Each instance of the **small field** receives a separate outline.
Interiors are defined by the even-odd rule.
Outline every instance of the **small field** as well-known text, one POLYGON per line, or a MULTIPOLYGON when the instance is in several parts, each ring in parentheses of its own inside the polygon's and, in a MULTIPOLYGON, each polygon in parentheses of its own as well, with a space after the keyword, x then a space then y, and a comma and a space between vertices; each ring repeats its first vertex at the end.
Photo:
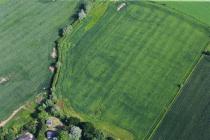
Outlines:
POLYGON ((6 82, 0 84, 0 121, 4 119, 12 113, 16 109, 20 106, 26 101, 38 94, 40 89, 48 86, 51 75, 49 71, 48 72, 48 67, 51 62, 50 54, 54 45, 54 41, 58 38, 58 29, 63 26, 67 22, 69 22, 71 16, 77 3, 76 1, 68 2, 52 2, 45 0, 0 0, 0 60, 0 79, 6 78, 6 82))
POLYGON ((62 48, 62 64, 57 87, 57 94, 60 95, 69 102, 74 111, 78 112, 82 117, 95 123, 95 124, 102 123, 107 124, 102 127, 111 133, 125 140, 132 139, 142 139, 147 138, 153 128, 179 90, 179 86, 182 85, 201 55, 202 50, 208 45, 209 38, 205 28, 190 18, 179 15, 168 9, 152 3, 142 2, 129 2, 128 5, 121 10, 117 11, 117 4, 111 3, 108 6, 102 13, 96 6, 94 13, 78 24, 72 34, 64 39, 61 44, 62 48), (95 13, 102 14, 101 18, 93 18, 98 15, 95 13), (120 130, 126 131, 123 134, 120 130))
POLYGON ((187 83, 184 87, 179 97, 176 102, 166 116, 158 129, 153 137, 154 140, 191 140, 209 140, 210 136, 210 106, 209 102, 210 96, 210 57, 205 56, 201 61, 193 72, 191 77, 187 83))
POLYGON ((166 2, 167 1, 163 2, 159 2, 162 3, 167 4, 165 5, 171 8, 173 8, 180 12, 181 12, 186 15, 190 16, 198 20, 203 23, 208 24, 210 27, 210 9, 209 11, 210 7, 210 2, 205 1, 207 2, 201 1, 203 2, 196 1, 192 2, 194 1, 183 2, 185 1, 180 2, 182 1, 170 1, 166 2))

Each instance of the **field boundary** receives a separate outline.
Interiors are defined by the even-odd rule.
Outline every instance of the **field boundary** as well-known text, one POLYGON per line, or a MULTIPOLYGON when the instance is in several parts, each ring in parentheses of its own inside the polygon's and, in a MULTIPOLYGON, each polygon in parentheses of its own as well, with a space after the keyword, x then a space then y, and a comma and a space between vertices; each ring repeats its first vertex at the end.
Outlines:
MULTIPOLYGON (((157 128, 158 128, 162 121, 165 117, 165 116, 171 108, 171 107, 176 100, 179 96, 182 90, 182 88, 181 86, 178 90, 178 91, 173 98, 161 112, 159 115, 158 119, 155 121, 151 128, 148 132, 148 133, 144 139, 150 139, 153 135, 153 134, 157 128)), ((60 73, 62 62, 63 62, 62 55, 63 48, 64 46, 60 44, 60 41, 58 44, 58 60, 57 71, 53 80, 52 87, 53 92, 56 92, 56 88, 58 80, 60 73)), ((195 57, 195 61, 193 65, 192 66, 189 71, 188 70, 184 76, 184 82, 181 82, 185 84, 191 76, 191 75, 199 62, 200 62, 203 57, 203 55, 200 55, 195 57)), ((196 20, 194 24, 203 29, 207 28, 204 26, 196 20)), ((158 5, 158 7, 163 9, 165 10, 169 10, 169 13, 170 11, 170 9, 167 8, 169 7, 164 7, 160 5, 158 5)), ((180 17, 180 13, 178 13, 174 10, 175 11, 171 11, 172 12, 174 12, 175 16, 177 13, 179 17, 180 17)), ((195 19, 191 19, 191 16, 190 18, 192 23, 194 20, 195 19)), ((188 15, 184 15, 183 17, 187 16, 188 15)), ((157 6, 156 5, 153 4, 153 6, 157 6)), ((66 36, 62 37, 65 38, 65 37, 66 36)), ((188 23, 188 20, 187 21, 188 23)))
MULTIPOLYGON (((168 112, 170 111, 172 106, 176 101, 181 94, 181 92, 186 83, 187 83, 193 72, 197 66, 203 58, 204 57, 202 53, 200 56, 196 56, 198 57, 197 62, 196 61, 194 65, 193 63, 192 69, 186 72, 184 80, 181 84, 182 84, 175 95, 169 103, 169 104, 166 105, 160 113, 159 116, 153 124, 148 132, 144 138, 144 140, 150 140, 165 117, 168 112)), ((152 1, 151 2, 145 3, 144 4, 152 5, 153 6, 161 10, 167 11, 172 13, 169 14, 174 14, 175 17, 176 15, 180 18, 187 17, 186 22, 189 22, 196 26, 200 27, 200 29, 208 29, 208 25, 202 22, 196 18, 186 14, 180 11, 175 9, 176 8, 171 8, 166 5, 152 1)), ((205 47, 201 50, 202 52, 205 48, 206 50, 210 44, 210 40, 205 47)), ((207 31, 205 31, 206 34, 210 33, 207 31)))
POLYGON ((209 25, 205 23, 194 17, 180 11, 174 8, 172 8, 162 3, 160 3, 153 1, 149 1, 151 2, 145 3, 147 4, 157 8, 157 9, 161 10, 165 12, 171 12, 168 14, 171 14, 175 16, 177 16, 182 19, 186 21, 187 22, 191 23, 193 25, 200 27, 200 29, 203 29, 201 30, 207 33, 208 33, 210 32, 205 30, 209 30, 209 25))
POLYGON ((172 9, 173 10, 177 13, 181 14, 181 15, 189 17, 194 20, 200 24, 203 24, 201 25, 208 27, 206 28, 210 28, 210 25, 209 25, 195 17, 192 16, 177 9, 173 7, 168 6, 167 4, 161 3, 160 4, 161 0, 160 2, 156 2, 156 4, 161 5, 168 8, 168 9, 172 9))
MULTIPOLYGON (((181 94, 182 89, 181 87, 173 98, 171 102, 169 102, 168 106, 163 109, 159 116, 157 120, 155 122, 153 127, 152 125, 153 130, 150 131, 144 139, 145 140, 150 140, 154 133, 160 125, 163 120, 168 112, 170 111, 172 106, 176 101, 181 94)), ((204 57, 202 56, 201 55, 199 59, 193 68, 190 72, 188 76, 185 80, 184 84, 186 84, 191 76, 194 70, 202 59, 204 57)))
MULTIPOLYGON (((181 94, 181 92, 182 90, 185 85, 189 80, 192 74, 197 67, 197 66, 201 61, 204 57, 204 56, 205 55, 201 54, 198 59, 196 63, 194 65, 190 71, 189 70, 189 74, 187 74, 188 72, 186 72, 185 76, 186 75, 187 75, 187 76, 183 83, 184 85, 184 86, 180 87, 178 91, 174 97, 173 97, 172 101, 170 101, 168 105, 162 110, 159 116, 155 122, 154 123, 150 130, 148 132, 144 139, 145 140, 151 140, 152 137, 156 131, 159 127, 166 115, 172 108, 172 106, 176 101, 181 94)), ((210 43, 209 41, 204 49, 207 48, 207 47, 210 43)))

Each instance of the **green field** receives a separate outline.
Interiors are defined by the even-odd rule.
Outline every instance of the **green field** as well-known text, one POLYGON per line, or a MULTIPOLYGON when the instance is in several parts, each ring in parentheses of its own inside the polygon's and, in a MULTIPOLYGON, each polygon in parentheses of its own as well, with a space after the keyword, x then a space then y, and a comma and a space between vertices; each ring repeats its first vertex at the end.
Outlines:
POLYGON ((70 104, 73 109, 84 118, 97 124, 102 123, 107 124, 102 127, 122 139, 143 139, 148 136, 155 125, 167 108, 169 104, 177 93, 179 89, 178 85, 182 85, 201 55, 201 51, 206 47, 209 40, 208 34, 202 26, 198 24, 192 19, 185 16, 179 15, 170 10, 155 4, 142 2, 129 2, 125 8, 118 12, 116 11, 117 5, 113 3, 110 4, 105 12, 99 12, 102 16, 90 24, 97 12, 101 10, 95 8, 93 14, 88 17, 77 25, 72 35, 65 37, 61 44, 62 48, 62 62, 60 74, 57 87, 57 94, 63 96, 70 104), (127 137, 119 130, 123 130, 127 132, 127 137))
POLYGON ((77 1, 67 2, 50 2, 46 0, 1 0, 0 5, 0 61, 0 77, 5 77, 10 78, 8 82, 4 84, 0 84, 0 120, 4 119, 15 109, 26 101, 38 94, 40 89, 47 87, 50 79, 51 74, 49 73, 48 68, 51 61, 50 54, 54 45, 54 41, 58 38, 58 29, 63 26, 66 22, 70 22, 69 19, 72 14, 73 14, 77 1))
POLYGON ((210 106, 209 102, 210 96, 210 57, 204 57, 193 72, 191 77, 187 83, 184 87, 179 97, 176 102, 166 116, 160 126, 153 138, 155 140, 209 140, 210 136, 210 106))
POLYGON ((201 22, 209 25, 210 27, 210 9, 209 11, 210 7, 210 2, 201 2, 195 1, 197 2, 190 1, 186 2, 185 0, 185 2, 177 1, 172 1, 168 2, 164 1, 166 2, 162 2, 160 3, 165 3, 168 7, 176 9, 178 11, 183 13, 184 14, 192 17, 195 18, 201 22))

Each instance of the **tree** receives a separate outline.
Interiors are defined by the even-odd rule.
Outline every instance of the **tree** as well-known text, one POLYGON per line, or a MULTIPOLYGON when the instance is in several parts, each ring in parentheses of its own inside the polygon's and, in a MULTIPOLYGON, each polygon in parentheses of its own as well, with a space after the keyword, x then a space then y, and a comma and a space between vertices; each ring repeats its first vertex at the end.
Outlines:
POLYGON ((60 118, 61 115, 59 111, 56 107, 57 106, 53 106, 50 108, 50 112, 49 113, 53 116, 59 118, 60 118))
POLYGON ((94 0, 85 0, 84 3, 85 7, 84 5, 85 11, 87 13, 88 13, 92 7, 94 2, 94 0))
POLYGON ((208 56, 209 54, 210 56, 210 51, 206 50, 202 52, 203 54, 208 56))
POLYGON ((81 9, 79 13, 78 14, 79 20, 81 20, 85 18, 86 17, 86 13, 85 13, 84 9, 81 9))
POLYGON ((38 138, 37 139, 37 140, 42 139, 43 139, 44 135, 43 135, 46 130, 47 130, 47 126, 45 124, 45 118, 39 118, 37 121, 36 133, 33 135, 38 138))
POLYGON ((0 128, 0 140, 3 140, 5 135, 5 129, 1 127, 0 128))
POLYGON ((76 126, 80 123, 80 119, 79 119, 75 117, 71 117, 63 116, 65 117, 61 119, 62 123, 63 123, 67 126, 75 125, 76 126))
POLYGON ((27 131, 33 134, 35 134, 36 133, 37 123, 36 121, 31 121, 29 122, 25 124, 24 123, 23 130, 26 131, 27 131))
POLYGON ((71 125, 78 125, 80 123, 80 119, 79 119, 75 117, 70 117, 69 120, 71 125))
POLYGON ((70 136, 69 136, 67 131, 61 131, 60 133, 59 131, 58 138, 60 140, 69 140, 70 138, 70 136))
POLYGON ((55 105, 54 104, 51 99, 46 100, 46 103, 45 103, 47 107, 51 106, 55 105))
POLYGON ((69 25, 65 26, 62 30, 62 36, 63 36, 70 33, 71 32, 73 28, 72 25, 69 25))
POLYGON ((82 130, 82 139, 89 140, 104 140, 105 138, 102 132, 95 128, 92 123, 88 122, 81 122, 79 125, 79 126, 82 130))
POLYGON ((104 135, 101 131, 97 130, 96 132, 95 130, 95 136, 97 140, 105 140, 105 136, 104 135))
POLYGON ((15 135, 12 129, 9 129, 7 133, 4 137, 4 140, 14 140, 15 139, 15 135))
POLYGON ((106 137, 106 140, 116 140, 114 138, 109 136, 110 137, 106 137))
POLYGON ((69 134, 71 139, 75 140, 79 140, 81 137, 82 130, 78 127, 76 126, 72 126, 70 130, 70 134, 69 134))

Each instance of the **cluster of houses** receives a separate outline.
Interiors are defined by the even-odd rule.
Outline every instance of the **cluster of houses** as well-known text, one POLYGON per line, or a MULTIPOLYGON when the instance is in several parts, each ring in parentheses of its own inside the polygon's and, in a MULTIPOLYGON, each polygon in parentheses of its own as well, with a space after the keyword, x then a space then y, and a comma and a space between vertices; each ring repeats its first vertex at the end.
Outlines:
MULTIPOLYGON (((57 139, 58 135, 57 131, 48 130, 46 133, 46 139, 49 140, 58 140, 58 137, 57 139)), ((33 134, 32 134, 28 132, 27 132, 23 134, 16 139, 17 140, 36 140, 33 134)))
MULTIPOLYGON (((57 130, 58 128, 63 126, 63 125, 60 121, 60 120, 54 117, 49 117, 47 121, 46 119, 46 124, 45 124, 47 127, 47 129, 45 133, 45 136, 47 140, 58 140, 58 134, 57 130)), ((35 139, 34 135, 28 132, 27 132, 23 134, 16 139, 17 140, 35 140, 35 139)))
MULTIPOLYGON (((58 140, 59 130, 59 128, 62 128, 64 126, 60 120, 58 118, 54 117, 49 117, 46 121, 45 126, 46 124, 47 128, 45 134, 45 138, 48 140, 58 140)), ((69 137, 70 138, 77 140, 77 139, 79 140, 80 136, 81 138, 82 131, 79 127, 75 126, 72 126, 70 130, 69 137)), ((30 132, 25 132, 25 133, 19 136, 16 140, 36 140, 33 134, 29 133, 30 132)))

